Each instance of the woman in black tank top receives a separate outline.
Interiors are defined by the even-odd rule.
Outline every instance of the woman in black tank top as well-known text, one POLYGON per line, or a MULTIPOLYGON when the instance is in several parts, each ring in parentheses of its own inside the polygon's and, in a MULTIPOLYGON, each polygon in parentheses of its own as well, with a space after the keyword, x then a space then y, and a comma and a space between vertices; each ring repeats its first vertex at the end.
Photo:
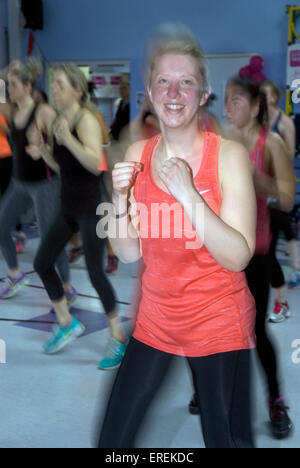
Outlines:
MULTIPOLYGON (((8 89, 13 109, 11 121, 11 141, 13 152, 13 172, 10 185, 5 195, 1 201, 0 214, 0 247, 8 267, 9 273, 6 286, 0 290, 0 299, 11 298, 29 282, 26 276, 19 268, 15 246, 11 236, 11 231, 29 206, 33 203, 37 218, 39 230, 43 239, 58 211, 59 190, 59 180, 40 157, 33 161, 27 150, 30 143, 31 128, 37 124, 47 134, 49 133, 56 115, 53 109, 46 105, 36 106, 31 95, 32 90, 41 72, 41 66, 38 62, 31 60, 24 64, 15 61, 8 68, 8 89)), ((69 283, 69 269, 67 256, 63 251, 58 259, 57 266, 68 298, 75 297, 75 291, 69 283)))
POLYGON ((105 369, 116 367, 120 364, 126 345, 126 338, 121 328, 116 310, 116 302, 114 292, 103 271, 103 254, 106 240, 98 238, 96 231, 98 220, 96 214, 97 207, 101 201, 100 185, 99 180, 102 154, 101 139, 101 130, 97 120, 87 105, 88 88, 87 81, 78 67, 65 65, 55 69, 52 85, 52 94, 55 105, 60 113, 53 126, 53 143, 52 148, 48 145, 43 145, 42 154, 46 161, 50 162, 60 172, 61 180, 61 212, 49 233, 38 254, 35 266, 53 303, 58 318, 59 326, 55 331, 50 341, 46 343, 44 348, 46 353, 53 354, 60 350, 76 337, 82 334, 84 330, 84 326, 71 316, 61 284, 54 268, 54 263, 60 251, 70 240, 74 233, 80 230, 82 237, 87 268, 91 282, 100 297, 107 316, 111 334, 110 355, 103 359, 100 364, 100 368, 105 369))

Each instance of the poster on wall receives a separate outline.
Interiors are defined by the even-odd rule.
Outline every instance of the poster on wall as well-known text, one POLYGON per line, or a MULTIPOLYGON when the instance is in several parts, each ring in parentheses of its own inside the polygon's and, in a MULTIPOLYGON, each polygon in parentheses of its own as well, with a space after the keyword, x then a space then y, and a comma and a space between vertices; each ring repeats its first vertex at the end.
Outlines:
POLYGON ((93 74, 91 78, 95 85, 95 89, 94 93, 97 98, 106 98, 115 99, 120 96, 120 85, 122 79, 120 75, 104 73, 99 74, 93 74))
POLYGON ((300 44, 295 44, 288 47, 288 53, 287 75, 287 84, 290 88, 296 86, 292 84, 296 80, 300 80, 300 44))

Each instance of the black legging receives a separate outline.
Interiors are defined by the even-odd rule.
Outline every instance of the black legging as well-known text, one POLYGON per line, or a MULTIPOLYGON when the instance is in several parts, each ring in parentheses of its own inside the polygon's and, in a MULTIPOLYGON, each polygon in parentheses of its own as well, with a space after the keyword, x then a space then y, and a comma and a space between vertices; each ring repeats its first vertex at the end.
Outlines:
MULTIPOLYGON (((197 391, 200 403, 202 430, 206 448, 254 448, 251 423, 250 396, 250 350, 230 352, 197 358, 187 358, 188 363, 196 379, 197 391)), ((139 428, 151 403, 166 375, 174 356, 152 348, 132 338, 129 345, 116 378, 108 406, 99 442, 99 448, 133 448, 139 428)))
POLYGON ((271 263, 269 254, 265 256, 254 256, 246 270, 246 274, 249 287, 256 303, 256 312, 257 310, 256 321, 257 351, 262 366, 267 377, 269 393, 272 398, 277 398, 280 396, 280 392, 277 373, 277 362, 275 349, 267 334, 266 327, 266 319, 268 307, 270 291, 270 267, 271 263))
POLYGON ((287 242, 296 239, 295 233, 293 231, 289 214, 273 208, 270 208, 271 221, 272 241, 270 249, 270 263, 271 277, 270 277, 272 288, 282 288, 285 284, 285 278, 280 264, 278 260, 276 255, 277 247, 278 240, 280 232, 284 233, 287 242))
POLYGON ((93 286, 97 292, 103 304, 106 314, 108 314, 114 310, 116 303, 114 291, 103 270, 103 259, 105 244, 105 240, 98 237, 96 232, 96 228, 99 218, 95 217, 83 217, 73 218, 59 215, 53 225, 41 246, 37 254, 34 264, 34 268, 39 275, 43 283, 52 302, 57 302, 63 299, 64 295, 64 290, 60 279, 55 270, 54 266, 59 255, 72 237, 79 229, 81 233, 86 264, 90 279, 93 286))

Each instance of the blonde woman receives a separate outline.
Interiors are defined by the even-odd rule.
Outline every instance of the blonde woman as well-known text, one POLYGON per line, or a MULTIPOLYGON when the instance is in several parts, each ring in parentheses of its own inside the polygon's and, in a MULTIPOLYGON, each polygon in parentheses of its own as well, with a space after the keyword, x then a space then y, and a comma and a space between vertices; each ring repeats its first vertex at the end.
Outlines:
POLYGON ((47 354, 55 354, 84 332, 84 327, 76 318, 71 316, 60 279, 54 269, 56 259, 75 233, 79 230, 82 238, 85 258, 90 279, 102 302, 108 321, 111 337, 107 356, 99 364, 100 369, 112 369, 120 365, 126 346, 126 337, 121 328, 116 307, 115 294, 103 270, 103 255, 106 241, 97 237, 96 227, 99 220, 95 213, 101 200, 101 195, 99 179, 102 160, 101 130, 93 111, 89 105, 87 80, 79 68, 72 65, 61 65, 55 69, 51 86, 54 103, 59 112, 59 116, 53 125, 53 145, 43 145, 41 149, 32 148, 31 153, 39 157, 40 151, 47 164, 61 176, 61 209, 37 255, 35 267, 43 282, 56 312, 59 326, 55 328, 53 335, 43 348, 47 354))
MULTIPOLYGON (((59 210, 59 178, 49 168, 43 160, 34 161, 27 152, 31 126, 37 124, 42 129, 45 136, 50 135, 52 124, 56 115, 53 109, 45 104, 39 105, 35 103, 32 97, 32 91, 42 71, 41 66, 38 62, 32 60, 24 64, 15 61, 9 66, 7 72, 8 90, 12 104, 11 127, 11 138, 13 154, 13 163, 12 180, 0 204, 0 246, 4 259, 8 266, 9 274, 5 285, 0 291, 0 299, 9 299, 30 282, 20 269, 18 264, 15 245, 11 236, 11 231, 32 202, 34 205, 41 237, 43 239, 59 210)), ((57 266, 64 288, 65 293, 68 301, 72 302, 76 296, 76 292, 69 282, 70 276, 67 255, 62 251, 57 260, 57 266)))

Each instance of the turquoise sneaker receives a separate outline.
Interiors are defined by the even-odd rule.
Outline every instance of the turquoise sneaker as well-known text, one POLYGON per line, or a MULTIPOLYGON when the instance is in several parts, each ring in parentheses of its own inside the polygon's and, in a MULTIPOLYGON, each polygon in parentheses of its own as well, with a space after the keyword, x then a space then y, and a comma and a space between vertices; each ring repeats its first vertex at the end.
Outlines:
POLYGON ((43 348, 46 354, 54 354, 58 352, 64 348, 70 343, 83 334, 86 328, 75 318, 73 318, 71 323, 69 327, 65 328, 58 326, 54 326, 53 334, 49 341, 43 346, 43 348))
POLYGON ((108 349, 105 357, 103 358, 99 364, 98 368, 101 370, 111 370, 115 369, 119 367, 125 354, 128 343, 124 344, 119 342, 113 338, 111 337, 110 341, 108 345, 108 349))

